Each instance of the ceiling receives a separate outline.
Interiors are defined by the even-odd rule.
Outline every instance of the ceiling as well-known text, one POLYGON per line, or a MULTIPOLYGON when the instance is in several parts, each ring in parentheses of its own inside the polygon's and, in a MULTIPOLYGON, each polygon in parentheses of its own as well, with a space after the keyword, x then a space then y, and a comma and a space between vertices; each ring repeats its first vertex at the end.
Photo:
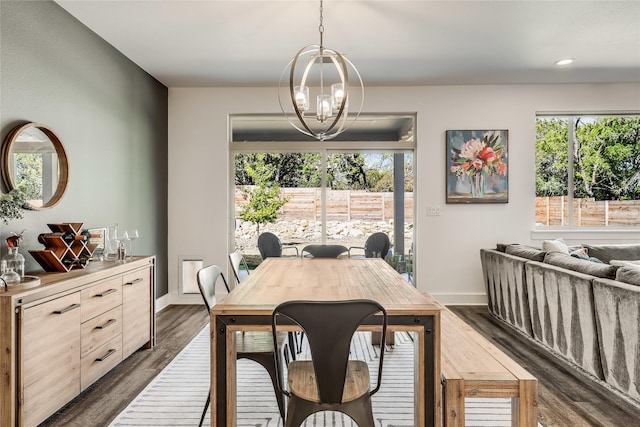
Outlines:
MULTIPOLYGON (((324 45, 345 54, 357 67, 366 86, 420 85, 640 82, 640 0, 563 1, 479 0, 460 1, 326 0, 324 4, 324 45), (568 57, 575 59, 573 64, 559 68, 553 62, 568 57)), ((277 86, 284 67, 297 51, 306 45, 319 43, 319 0, 258 0, 252 1, 190 0, 55 0, 58 4, 167 87, 200 87, 277 86)))

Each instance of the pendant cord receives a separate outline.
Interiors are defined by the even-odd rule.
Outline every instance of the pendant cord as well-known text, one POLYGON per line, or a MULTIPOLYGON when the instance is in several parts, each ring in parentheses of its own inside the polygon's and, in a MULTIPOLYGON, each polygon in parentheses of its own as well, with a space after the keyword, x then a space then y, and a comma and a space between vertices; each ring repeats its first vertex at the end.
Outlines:
POLYGON ((320 13, 319 26, 318 28, 320 36, 320 47, 322 51, 323 45, 323 35, 324 31, 323 20, 323 1, 321 0, 320 3, 320 7, 319 9, 320 13))
MULTIPOLYGON (((318 28, 320 36, 320 44, 319 51, 320 55, 319 59, 320 63, 320 91, 323 96, 324 94, 323 67, 324 59, 323 32, 324 34, 323 17, 323 0, 320 0, 320 5, 319 9, 320 15, 319 22, 319 26, 318 28)), ((320 111, 318 111, 318 116, 320 116, 320 111)), ((324 115, 324 113, 321 114, 324 115)))

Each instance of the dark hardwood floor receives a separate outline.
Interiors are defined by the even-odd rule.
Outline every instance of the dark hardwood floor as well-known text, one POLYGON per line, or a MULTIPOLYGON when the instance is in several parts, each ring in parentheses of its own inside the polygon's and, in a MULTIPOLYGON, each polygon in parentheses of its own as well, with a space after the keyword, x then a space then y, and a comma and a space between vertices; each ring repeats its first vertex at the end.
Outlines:
POLYGON ((599 426, 624 427, 640 426, 640 407, 630 404, 601 385, 586 377, 575 368, 550 355, 543 349, 530 341, 517 332, 493 318, 485 306, 448 306, 451 310, 473 327, 538 379, 539 421, 544 427, 557 426, 575 427, 584 426, 599 426))
POLYGON ((78 427, 98 427, 107 426, 146 386, 197 334, 209 321, 204 305, 172 305, 159 312, 156 319, 156 347, 148 350, 139 350, 87 389, 53 416, 44 422, 41 426, 78 427))
MULTIPOLYGON (((492 318, 484 306, 451 306, 453 311, 539 379, 539 419, 542 425, 568 427, 591 426, 631 427, 640 425, 640 408, 628 403, 601 386, 586 378, 572 367, 559 361, 511 329, 492 318)), ((203 306, 169 306, 157 315, 157 345, 153 350, 139 350, 41 425, 46 426, 100 427, 108 425, 151 380, 157 375, 209 321, 203 306)))

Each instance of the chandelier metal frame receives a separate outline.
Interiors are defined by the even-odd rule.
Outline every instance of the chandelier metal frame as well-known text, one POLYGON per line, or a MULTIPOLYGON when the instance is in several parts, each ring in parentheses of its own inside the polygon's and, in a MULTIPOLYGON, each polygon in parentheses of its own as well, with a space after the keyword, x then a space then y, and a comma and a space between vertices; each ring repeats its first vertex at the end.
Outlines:
POLYGON ((292 126, 305 135, 321 140, 329 140, 344 132, 360 115, 364 101, 364 86, 360 74, 351 61, 335 50, 324 47, 323 38, 324 31, 323 20, 323 0, 320 0, 320 23, 318 28, 320 37, 320 44, 314 44, 303 47, 286 66, 281 75, 279 85, 279 101, 282 112, 292 126), (317 98, 317 111, 313 115, 308 112, 310 102, 307 81, 314 65, 319 67, 319 94, 317 98), (349 118, 349 97, 352 87, 349 83, 349 66, 358 80, 361 93, 359 109, 349 118), (340 81, 329 86, 325 82, 325 64, 329 64, 334 67, 340 81), (289 81, 287 101, 291 102, 295 115, 288 114, 283 103, 283 81, 287 73, 289 81), (300 80, 296 80, 297 66, 304 63, 307 56, 300 80), (331 87, 331 94, 325 93, 326 87, 331 87))

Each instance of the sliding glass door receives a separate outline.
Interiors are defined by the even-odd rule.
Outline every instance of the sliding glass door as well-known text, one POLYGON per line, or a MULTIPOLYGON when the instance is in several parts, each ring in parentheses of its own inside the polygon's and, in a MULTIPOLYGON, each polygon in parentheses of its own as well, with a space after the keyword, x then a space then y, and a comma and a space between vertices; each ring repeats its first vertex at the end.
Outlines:
MULTIPOLYGON (((256 141, 248 140, 247 133, 238 131, 232 134, 241 135, 242 141, 231 141, 233 184, 233 223, 231 239, 233 248, 244 252, 253 265, 261 261, 256 247, 258 234, 266 231, 277 234, 285 246, 296 246, 300 250, 307 244, 340 244, 347 247, 362 246, 369 235, 380 231, 389 235, 392 246, 388 259, 398 270, 406 270, 406 258, 410 256, 413 248, 414 138, 400 138, 398 131, 387 141, 379 141, 385 134, 381 129, 376 138, 369 136, 367 140, 351 141, 273 141, 277 132, 272 129, 271 135, 262 131, 256 141)), ((246 122, 241 121, 239 127, 246 126, 246 122)), ((408 116, 412 125, 414 116, 408 116)), ((295 254, 286 250, 284 255, 295 254)))

